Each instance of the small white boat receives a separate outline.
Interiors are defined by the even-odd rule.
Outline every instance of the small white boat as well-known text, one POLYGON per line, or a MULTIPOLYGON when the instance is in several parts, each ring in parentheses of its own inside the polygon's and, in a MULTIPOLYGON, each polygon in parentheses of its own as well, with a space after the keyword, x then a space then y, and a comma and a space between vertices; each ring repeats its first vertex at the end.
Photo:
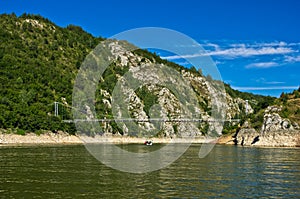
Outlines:
POLYGON ((144 143, 145 145, 150 146, 153 144, 152 140, 146 140, 144 143))

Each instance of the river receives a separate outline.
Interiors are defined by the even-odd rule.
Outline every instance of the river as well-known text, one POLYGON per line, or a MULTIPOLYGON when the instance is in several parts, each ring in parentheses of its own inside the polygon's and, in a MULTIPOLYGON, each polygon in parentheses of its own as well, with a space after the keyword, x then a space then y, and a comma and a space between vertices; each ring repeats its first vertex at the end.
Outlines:
MULTIPOLYGON (((126 173, 109 168, 90 155, 83 145, 51 145, 39 146, 35 145, 11 146, 0 146, 0 198, 7 198, 220 198, 300 198, 300 148, 256 148, 216 145, 209 155, 202 159, 197 157, 201 144, 193 144, 181 157, 168 167, 157 171, 141 174, 126 173)), ((146 151, 161 147, 158 143, 150 146, 131 144, 120 146, 129 150, 141 150, 146 151)))

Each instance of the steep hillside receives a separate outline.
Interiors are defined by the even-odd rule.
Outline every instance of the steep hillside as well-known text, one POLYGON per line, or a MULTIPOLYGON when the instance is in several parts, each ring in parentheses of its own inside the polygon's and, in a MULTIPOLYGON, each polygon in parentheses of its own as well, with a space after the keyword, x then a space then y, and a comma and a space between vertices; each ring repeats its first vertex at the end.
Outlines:
POLYGON ((289 118, 292 122, 297 122, 295 123, 300 124, 300 88, 299 86, 298 90, 295 90, 291 93, 282 93, 279 99, 277 99, 275 103, 283 107, 281 112, 280 113, 281 117, 285 118, 289 118))
POLYGON ((95 38, 91 35, 83 31, 80 27, 72 26, 71 25, 66 28, 60 28, 48 20, 38 16, 25 14, 18 18, 14 15, 0 15, 0 22, 0 105, 0 127, 5 129, 10 128, 19 128, 28 131, 36 131, 40 129, 53 130, 59 129, 74 132, 74 127, 60 123, 59 120, 51 115, 53 111, 53 102, 65 100, 71 103, 71 97, 73 84, 77 71, 88 52, 97 45, 101 38, 95 38))
MULTIPOLYGON (((72 106, 72 94, 75 78, 84 59, 103 39, 94 37, 84 31, 79 27, 71 25, 65 28, 59 27, 43 17, 34 15, 23 15, 19 17, 5 14, 0 16, 0 79, 1 83, 0 98, 0 129, 11 129, 21 134, 28 131, 40 133, 44 130, 62 130, 74 134, 76 130, 74 125, 61 122, 62 119, 72 119, 71 111, 68 107, 72 106), (54 100, 63 104, 65 108, 60 108, 59 117, 54 116, 54 100)), ((104 72, 103 77, 98 84, 94 103, 98 118, 111 118, 119 112, 113 114, 112 99, 113 91, 117 83, 125 80, 123 76, 129 72, 136 81, 145 83, 135 90, 121 86, 122 92, 126 93, 124 100, 129 103, 128 111, 131 118, 146 119, 152 116, 170 119, 180 119, 179 108, 182 102, 176 98, 176 93, 170 88, 158 84, 152 85, 148 83, 150 75, 155 80, 164 80, 180 87, 178 91, 186 96, 190 96, 179 80, 157 72, 155 66, 162 68, 169 67, 178 73, 182 79, 182 82, 187 81, 190 85, 197 99, 197 106, 187 110, 186 114, 192 115, 196 113, 203 119, 212 119, 212 96, 216 96, 221 82, 212 81, 193 68, 188 69, 171 62, 161 59, 156 55, 144 50, 137 50, 130 52, 125 47, 132 45, 123 41, 105 40, 110 50, 108 58, 114 60, 104 72)), ((170 137, 183 136, 182 133, 194 133, 198 135, 205 134, 208 129, 208 123, 190 123, 168 122, 161 124, 150 122, 128 124, 124 123, 118 124, 114 122, 101 124, 106 134, 129 134, 130 124, 139 129, 138 135, 147 135, 159 126, 161 130, 158 135, 170 137)), ((222 108, 227 110, 226 119, 243 119, 253 116, 260 112, 262 108, 265 108, 274 103, 274 98, 244 93, 231 89, 229 85, 225 85, 227 103, 219 104, 222 108), (246 115, 246 99, 249 103, 247 109, 249 115, 246 115)), ((224 128, 223 133, 230 133, 235 132, 240 123, 226 122, 224 128)), ((291 117, 297 118, 297 111, 291 117)))

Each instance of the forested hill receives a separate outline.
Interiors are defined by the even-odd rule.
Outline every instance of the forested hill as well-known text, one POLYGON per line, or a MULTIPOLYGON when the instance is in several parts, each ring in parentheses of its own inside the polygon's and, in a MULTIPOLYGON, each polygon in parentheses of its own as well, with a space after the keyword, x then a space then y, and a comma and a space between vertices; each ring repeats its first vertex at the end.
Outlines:
POLYGON ((70 131, 70 125, 64 125, 57 122, 55 117, 51 117, 49 113, 53 111, 53 101, 59 101, 64 98, 71 103, 71 97, 73 84, 77 71, 85 57, 103 38, 96 38, 84 31, 79 27, 71 25, 65 28, 59 27, 41 16, 25 14, 19 17, 5 14, 0 16, 0 108, 1 112, 0 117, 0 128, 20 128, 29 131, 35 131, 39 129, 53 130, 60 129, 70 131))
MULTIPOLYGON (((60 118, 53 116, 53 102, 56 101, 63 103, 71 104, 72 91, 74 82, 77 72, 86 56, 99 42, 105 40, 102 38, 97 38, 86 32, 77 26, 70 25, 65 28, 59 27, 47 19, 37 15, 31 15, 25 14, 19 17, 13 14, 2 14, 0 17, 0 83, 0 129, 12 129, 18 133, 31 132, 41 133, 43 129, 52 131, 61 130, 74 133, 75 129, 74 125, 62 123, 60 118)), ((206 77, 194 68, 186 69, 176 64, 161 59, 154 54, 142 50, 135 53, 135 58, 141 62, 158 62, 175 68, 179 71, 183 70, 188 74, 187 78, 191 79, 193 89, 198 92, 199 103, 204 111, 208 111, 210 106, 209 98, 206 96, 207 88, 201 88, 198 80, 205 81, 206 77), (192 79, 198 77, 197 81, 192 79)), ((254 114, 258 112, 261 108, 265 108, 274 102, 274 98, 244 93, 231 89, 229 85, 225 85, 229 101, 230 118, 245 116, 244 109, 246 99, 255 102, 249 105, 254 109, 254 114)), ((150 110, 145 110, 155 101, 159 100, 158 96, 154 96, 150 93, 148 88, 141 88, 137 93, 137 97, 140 97, 144 107, 143 111, 147 114, 150 110)), ((117 79, 120 69, 117 62, 112 68, 107 71, 108 79, 117 79)), ((97 109, 111 114, 111 110, 104 108, 104 97, 98 96, 102 101, 98 104, 97 109)), ((108 91, 108 95, 111 94, 108 87, 114 84, 103 85, 103 91, 108 91)), ((172 127, 175 133, 177 127, 174 123, 172 127)), ((69 112, 65 110, 65 114, 71 117, 69 112)), ((112 124, 112 130, 118 130, 112 124)), ((202 131, 205 126, 198 127, 202 131)), ((128 70, 125 66, 121 69, 128 70)))

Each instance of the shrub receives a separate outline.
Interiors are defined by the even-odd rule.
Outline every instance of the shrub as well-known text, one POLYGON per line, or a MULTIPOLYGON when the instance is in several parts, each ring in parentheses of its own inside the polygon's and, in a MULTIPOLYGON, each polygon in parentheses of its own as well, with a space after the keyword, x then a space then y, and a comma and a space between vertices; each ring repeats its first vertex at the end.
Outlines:
POLYGON ((19 135, 23 135, 23 137, 26 133, 25 130, 21 129, 17 129, 17 134, 19 135))

